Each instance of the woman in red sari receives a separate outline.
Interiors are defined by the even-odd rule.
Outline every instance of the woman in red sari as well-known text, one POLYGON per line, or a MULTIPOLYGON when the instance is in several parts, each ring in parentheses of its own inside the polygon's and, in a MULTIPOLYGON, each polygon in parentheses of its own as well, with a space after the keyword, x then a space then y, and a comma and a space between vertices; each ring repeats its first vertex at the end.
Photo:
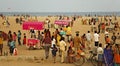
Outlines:
POLYGON ((81 40, 82 48, 85 48, 86 38, 85 34, 83 34, 83 37, 82 35, 81 40))
POLYGON ((114 62, 115 66, 120 66, 120 48, 118 44, 116 44, 114 48, 114 62))
POLYGON ((67 52, 67 57, 68 63, 73 63, 74 61, 74 55, 75 57, 74 53, 76 53, 72 50, 72 46, 71 48, 70 46, 67 52))

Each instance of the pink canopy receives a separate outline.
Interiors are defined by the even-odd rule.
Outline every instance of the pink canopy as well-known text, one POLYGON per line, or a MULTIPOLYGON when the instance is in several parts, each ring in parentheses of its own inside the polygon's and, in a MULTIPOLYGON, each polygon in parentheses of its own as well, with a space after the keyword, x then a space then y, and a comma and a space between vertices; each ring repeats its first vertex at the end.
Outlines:
POLYGON ((58 25, 68 25, 70 21, 66 20, 55 20, 55 22, 54 23, 58 25))
POLYGON ((22 24, 23 30, 30 30, 32 28, 36 30, 40 30, 44 29, 44 22, 23 22, 23 26, 22 24))

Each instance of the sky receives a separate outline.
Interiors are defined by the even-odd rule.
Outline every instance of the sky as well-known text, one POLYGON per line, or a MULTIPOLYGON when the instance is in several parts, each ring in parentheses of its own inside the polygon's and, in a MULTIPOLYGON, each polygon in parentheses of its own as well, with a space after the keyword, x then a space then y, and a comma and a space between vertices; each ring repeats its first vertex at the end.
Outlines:
POLYGON ((120 12, 120 0, 0 0, 0 12, 114 12, 112 11, 120 12))

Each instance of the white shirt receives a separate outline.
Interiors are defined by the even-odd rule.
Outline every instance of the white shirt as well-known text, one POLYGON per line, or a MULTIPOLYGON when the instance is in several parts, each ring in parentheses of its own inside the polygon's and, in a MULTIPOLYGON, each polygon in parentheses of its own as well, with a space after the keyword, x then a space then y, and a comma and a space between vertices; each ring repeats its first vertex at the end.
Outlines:
POLYGON ((94 41, 99 41, 99 34, 95 33, 94 36, 94 41))
POLYGON ((91 27, 95 27, 94 23, 92 21, 91 26, 91 27))
POLYGON ((109 36, 109 32, 107 31, 105 31, 105 36, 109 36))
POLYGON ((50 21, 48 20, 44 21, 47 23, 50 21))
POLYGON ((86 34, 86 38, 89 42, 92 38, 92 35, 89 33, 86 34))
POLYGON ((98 47, 97 50, 97 54, 103 54, 103 48, 102 47, 98 47))
POLYGON ((66 45, 65 41, 61 40, 63 41, 60 41, 60 50, 65 51, 65 47, 66 45))
POLYGON ((56 44, 56 40, 54 38, 52 41, 52 44, 56 44))
MULTIPOLYGON (((54 38, 52 41, 51 47, 53 47, 53 45, 56 45, 56 40, 54 38)), ((52 48, 51 50, 53 50, 52 48)))
POLYGON ((54 39, 53 38, 51 47, 53 47, 54 44, 56 44, 56 40, 54 39))

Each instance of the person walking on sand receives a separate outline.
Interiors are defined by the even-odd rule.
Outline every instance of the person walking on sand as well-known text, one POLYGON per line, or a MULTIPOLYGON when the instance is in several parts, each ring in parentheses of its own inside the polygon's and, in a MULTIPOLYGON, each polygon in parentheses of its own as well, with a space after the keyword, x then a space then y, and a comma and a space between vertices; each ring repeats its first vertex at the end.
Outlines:
POLYGON ((17 24, 18 22, 19 24, 19 18, 18 17, 15 19, 17 24))
POLYGON ((11 40, 9 44, 10 46, 9 45, 10 55, 13 55, 13 53, 15 46, 15 41, 13 40, 11 40))
POLYGON ((113 66, 113 54, 112 47, 109 43, 104 50, 104 55, 103 53, 104 56, 105 66, 113 66))
POLYGON ((84 33, 81 37, 81 44, 83 49, 87 48, 86 47, 86 35, 84 33))
POLYGON ((88 47, 88 49, 92 49, 91 48, 92 36, 89 30, 88 33, 87 32, 86 37, 87 43, 86 43, 88 47))
POLYGON ((13 32, 13 33, 12 37, 15 42, 16 42, 17 35, 16 32, 13 32))
POLYGON ((55 44, 54 43, 52 48, 51 46, 52 51, 52 55, 54 60, 54 63, 56 63, 56 53, 58 50, 55 44))
POLYGON ((17 39, 18 37, 18 45, 21 45, 21 32, 22 31, 18 30, 17 39))
POLYGON ((75 50, 75 55, 77 52, 77 51, 80 47, 81 40, 78 33, 76 33, 76 35, 73 39, 74 46, 75 50))
POLYGON ((13 39, 12 36, 13 38, 11 30, 9 30, 8 35, 8 40, 7 44, 9 47, 9 42, 13 39))
POLYGON ((49 48, 50 50, 52 40, 51 39, 49 35, 47 34, 45 38, 43 40, 45 51, 45 55, 46 57, 44 58, 48 59, 49 55, 49 48))
POLYGON ((95 31, 94 36, 94 38, 95 46, 98 47, 99 39, 100 36, 99 35, 97 32, 98 31, 95 31))
POLYGON ((61 59, 61 63, 64 63, 65 56, 65 52, 67 48, 66 43, 64 37, 62 37, 60 43, 60 47, 61 59))
POLYGON ((102 44, 100 43, 98 48, 97 48, 98 60, 98 65, 96 66, 102 66, 103 58, 103 51, 102 44))
POLYGON ((38 39, 40 43, 40 47, 39 45, 40 49, 42 49, 42 45, 43 37, 41 33, 40 32, 39 30, 38 32, 37 39, 38 39))
POLYGON ((116 66, 120 66, 120 45, 119 44, 115 44, 115 46, 113 50, 114 52, 113 51, 114 55, 114 65, 116 66))
POLYGON ((67 53, 67 62, 69 63, 73 63, 74 61, 75 53, 71 46, 69 46, 67 53))

